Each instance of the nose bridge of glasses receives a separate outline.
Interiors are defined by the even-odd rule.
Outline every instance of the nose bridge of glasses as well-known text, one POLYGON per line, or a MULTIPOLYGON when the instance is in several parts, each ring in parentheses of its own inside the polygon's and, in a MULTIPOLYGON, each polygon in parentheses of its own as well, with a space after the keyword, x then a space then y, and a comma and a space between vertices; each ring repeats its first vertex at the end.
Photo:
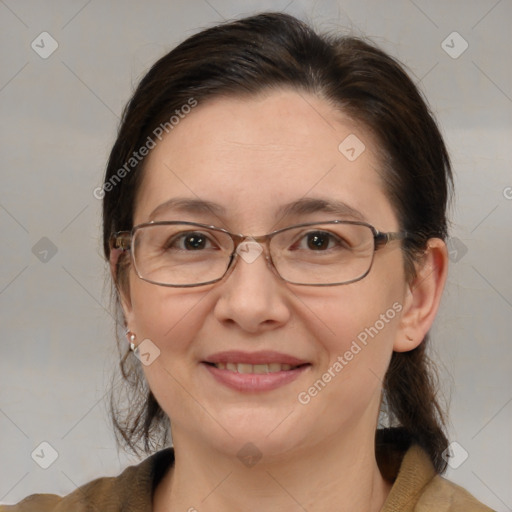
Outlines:
POLYGON ((234 235, 232 239, 234 243, 233 254, 244 260, 247 263, 252 263, 263 253, 266 260, 270 263, 271 259, 269 248, 270 235, 264 235, 257 236, 247 235, 234 235))
POLYGON ((243 260, 244 264, 252 264, 263 255, 266 266, 272 273, 279 277, 281 277, 275 266, 270 253, 270 241, 273 234, 262 235, 256 236, 239 234, 235 235, 231 234, 231 238, 234 244, 230 259, 226 273, 231 273, 239 260, 243 260))

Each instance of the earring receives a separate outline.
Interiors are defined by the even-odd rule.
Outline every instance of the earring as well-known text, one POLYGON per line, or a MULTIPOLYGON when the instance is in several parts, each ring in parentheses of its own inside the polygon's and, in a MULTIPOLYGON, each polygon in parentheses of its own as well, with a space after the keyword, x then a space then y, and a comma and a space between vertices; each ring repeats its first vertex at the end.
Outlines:
POLYGON ((137 353, 138 349, 138 348, 135 344, 136 336, 134 333, 129 330, 127 330, 125 334, 127 338, 129 343, 130 349, 132 352, 137 353))

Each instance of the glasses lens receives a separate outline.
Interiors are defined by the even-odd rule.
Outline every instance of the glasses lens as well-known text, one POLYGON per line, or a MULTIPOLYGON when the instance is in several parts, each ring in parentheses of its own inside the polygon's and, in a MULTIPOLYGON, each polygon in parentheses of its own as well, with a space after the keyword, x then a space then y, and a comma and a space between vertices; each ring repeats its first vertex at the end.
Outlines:
POLYGON ((140 277, 148 281, 159 284, 180 286, 206 283, 221 278, 227 269, 233 249, 233 243, 230 236, 220 231, 184 224, 157 224, 139 227, 135 232, 132 244, 135 269, 140 277))
POLYGON ((355 224, 331 223, 305 226, 285 230, 275 235, 271 242, 271 252, 274 265, 281 276, 287 281, 298 284, 341 284, 357 280, 365 276, 371 267, 374 251, 374 238, 372 230, 368 226, 355 224))

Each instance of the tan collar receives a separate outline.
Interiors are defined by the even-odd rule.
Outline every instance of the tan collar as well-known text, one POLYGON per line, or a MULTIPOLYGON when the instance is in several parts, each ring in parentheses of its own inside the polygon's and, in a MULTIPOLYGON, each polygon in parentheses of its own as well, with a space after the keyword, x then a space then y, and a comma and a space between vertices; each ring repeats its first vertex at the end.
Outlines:
POLYGON ((399 471, 393 486, 383 507, 381 512, 412 512, 419 498, 424 487, 436 476, 436 472, 430 459, 425 451, 417 445, 412 445, 408 450, 403 458, 399 471))

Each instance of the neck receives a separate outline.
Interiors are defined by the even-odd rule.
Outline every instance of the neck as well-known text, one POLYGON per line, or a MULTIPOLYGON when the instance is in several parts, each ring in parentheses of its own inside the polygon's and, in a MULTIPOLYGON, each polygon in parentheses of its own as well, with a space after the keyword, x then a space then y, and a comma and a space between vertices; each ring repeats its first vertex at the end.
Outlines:
POLYGON ((288 452, 281 457, 263 458, 251 467, 246 466, 236 457, 229 457, 186 436, 182 436, 178 429, 173 435, 175 447, 175 466, 169 471, 156 490, 154 503, 156 512, 173 512, 179 510, 208 512, 221 510, 226 511, 244 510, 249 512, 265 510, 269 512, 285 512, 337 510, 341 512, 357 510, 375 512, 380 510, 392 485, 383 478, 376 463, 374 443, 374 431, 365 433, 365 438, 337 434, 334 438, 328 438, 292 454, 288 452))

